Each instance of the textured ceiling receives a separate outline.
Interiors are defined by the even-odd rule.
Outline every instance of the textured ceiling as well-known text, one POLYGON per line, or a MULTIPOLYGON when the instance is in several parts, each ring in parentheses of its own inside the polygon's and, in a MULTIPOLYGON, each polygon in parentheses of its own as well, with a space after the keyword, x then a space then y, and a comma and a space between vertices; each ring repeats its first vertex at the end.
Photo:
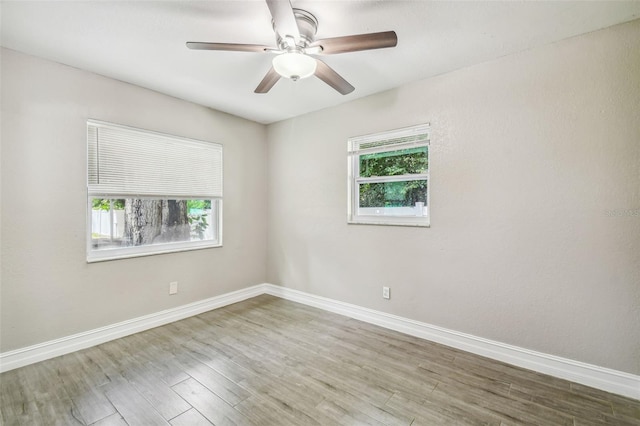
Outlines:
POLYGON ((294 81, 281 79, 268 94, 259 95, 252 92, 270 67, 272 54, 258 53, 195 51, 185 48, 185 41, 208 41, 276 45, 267 3, 257 1, 1 1, 1 44, 5 47, 90 71, 263 123, 269 123, 328 107, 418 80, 638 18, 640 14, 640 1, 567 2, 561 1, 500 2, 496 1, 445 2, 417 1, 292 1, 293 6, 313 13, 319 21, 317 38, 322 38, 379 31, 396 30, 399 45, 395 48, 326 56, 321 58, 357 88, 347 96, 341 95, 316 78, 294 81))

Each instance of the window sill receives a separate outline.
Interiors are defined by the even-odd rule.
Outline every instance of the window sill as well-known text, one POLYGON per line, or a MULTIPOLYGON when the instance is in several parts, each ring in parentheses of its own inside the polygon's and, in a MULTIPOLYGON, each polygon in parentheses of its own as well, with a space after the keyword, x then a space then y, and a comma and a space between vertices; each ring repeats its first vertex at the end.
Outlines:
POLYGON ((86 263, 94 263, 106 261, 125 259, 158 255, 172 253, 183 252, 213 248, 217 248, 222 247, 222 243, 213 242, 208 244, 201 244, 188 247, 177 247, 163 246, 157 247, 152 250, 148 247, 143 251, 130 251, 125 249, 121 250, 105 250, 101 252, 97 251, 87 256, 86 263))
POLYGON ((388 226, 400 226, 413 227, 430 228, 430 218, 421 218, 417 220, 416 218, 406 218, 406 220, 402 220, 401 218, 396 218, 382 219, 379 217, 374 217, 365 219, 361 218, 355 219, 348 219, 347 223, 351 225, 365 225, 388 226))

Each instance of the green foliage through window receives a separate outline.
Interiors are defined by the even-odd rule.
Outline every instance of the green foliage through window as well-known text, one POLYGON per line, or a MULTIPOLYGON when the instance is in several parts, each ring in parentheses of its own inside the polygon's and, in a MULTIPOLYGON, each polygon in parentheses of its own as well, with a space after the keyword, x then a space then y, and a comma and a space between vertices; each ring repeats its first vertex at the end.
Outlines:
MULTIPOLYGON (((360 177, 384 177, 420 174, 428 172, 428 146, 367 154, 363 154, 359 156, 360 177)), ((412 207, 417 202, 427 203, 427 180, 408 179, 402 181, 367 183, 360 184, 359 195, 359 207, 412 207)))
POLYGON ((114 200, 106 199, 98 199, 94 198, 92 201, 92 210, 102 210, 107 211, 111 210, 111 201, 113 201, 113 210, 123 210, 125 207, 125 199, 112 199, 114 200))
POLYGON ((377 183, 364 183, 360 185, 360 194, 359 207, 414 207, 416 202, 422 202, 427 204, 427 180, 413 180, 411 181, 385 182, 377 183))
POLYGON ((187 207, 189 211, 196 209, 203 210, 210 210, 211 208, 211 200, 187 200, 187 207))
POLYGON ((428 169, 428 155, 427 146, 422 147, 412 148, 385 152, 366 154, 360 155, 360 177, 387 176, 395 176, 409 174, 416 174, 425 173, 428 169))

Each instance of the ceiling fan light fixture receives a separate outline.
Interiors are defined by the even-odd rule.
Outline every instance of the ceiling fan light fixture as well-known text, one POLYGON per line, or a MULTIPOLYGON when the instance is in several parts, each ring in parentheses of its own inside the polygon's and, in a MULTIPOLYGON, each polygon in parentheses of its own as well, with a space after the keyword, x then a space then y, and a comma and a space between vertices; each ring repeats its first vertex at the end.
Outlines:
POLYGON ((274 57, 272 64, 276 72, 283 77, 291 79, 295 81, 299 79, 303 79, 311 76, 315 73, 317 64, 315 59, 303 53, 294 51, 295 52, 287 52, 274 57))
POLYGON ((353 86, 327 64, 311 55, 329 55, 393 47, 397 46, 397 34, 393 31, 389 31, 350 35, 320 39, 316 39, 318 22, 314 15, 305 10, 292 8, 290 0, 265 0, 272 18, 272 24, 276 39, 276 47, 254 44, 206 42, 186 42, 188 49, 246 52, 259 52, 277 54, 272 60, 272 65, 253 92, 261 94, 267 93, 283 77, 294 81, 314 75, 342 95, 346 95, 356 90, 353 86))

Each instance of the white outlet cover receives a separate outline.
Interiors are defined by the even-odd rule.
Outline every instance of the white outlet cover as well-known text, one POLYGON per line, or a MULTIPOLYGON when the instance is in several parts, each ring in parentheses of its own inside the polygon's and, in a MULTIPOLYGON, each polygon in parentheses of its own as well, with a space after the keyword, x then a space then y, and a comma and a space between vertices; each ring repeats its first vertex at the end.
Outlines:
POLYGON ((178 282, 170 282, 169 285, 169 293, 170 295, 175 294, 178 292, 178 282))

